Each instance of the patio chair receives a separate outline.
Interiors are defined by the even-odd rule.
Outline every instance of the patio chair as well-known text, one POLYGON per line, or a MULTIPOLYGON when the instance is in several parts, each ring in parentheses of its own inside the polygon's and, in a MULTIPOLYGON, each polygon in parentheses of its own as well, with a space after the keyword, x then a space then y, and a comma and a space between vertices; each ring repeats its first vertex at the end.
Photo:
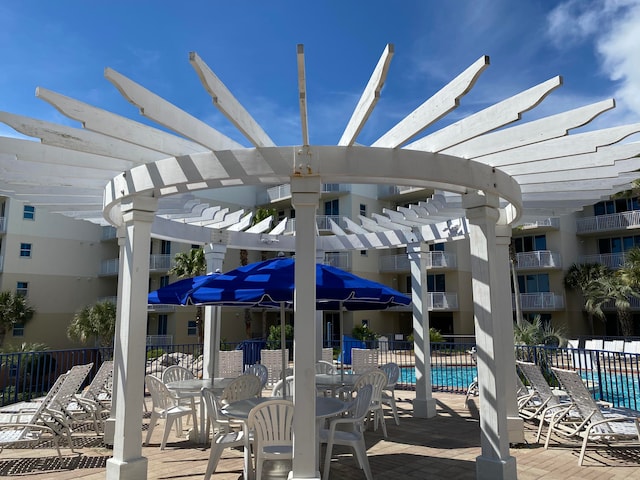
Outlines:
POLYGON ((267 383, 269 373, 267 367, 261 364, 257 363, 252 365, 251 365, 245 370, 244 374, 246 375, 251 374, 256 376, 260 379, 261 385, 261 391, 259 395, 260 396, 262 395, 262 391, 265 387, 267 383))
POLYGON ((360 376, 354 383, 352 392, 357 394, 357 393, 364 385, 371 385, 373 389, 369 410, 371 414, 374 427, 376 431, 379 423, 380 423, 382 427, 384 437, 387 438, 387 432, 382 403, 382 393, 388 383, 388 379, 386 374, 381 370, 377 369, 375 370, 370 370, 360 376))
POLYGON ((151 415, 144 445, 148 445, 151 439, 152 433, 159 419, 165 419, 165 425, 163 435, 160 446, 160 450, 164 450, 169 434, 175 421, 176 424, 176 434, 181 437, 182 433, 181 418, 191 414, 193 422, 193 428, 197 430, 197 426, 196 411, 189 406, 180 404, 179 399, 173 396, 164 383, 159 379, 152 375, 145 375, 145 384, 152 398, 152 402, 151 415))
MULTIPOLYGON (((640 413, 628 409, 604 407, 595 401, 579 374, 575 371, 560 369, 551 367, 553 372, 560 384, 571 400, 573 407, 580 413, 580 418, 571 422, 573 429, 558 429, 557 424, 566 426, 568 422, 563 418, 557 418, 556 422, 550 425, 550 433, 552 431, 568 437, 578 437, 582 439, 582 446, 578 461, 580 467, 583 463, 588 442, 601 442, 608 445, 612 443, 630 441, 640 443, 640 413)), ((548 448, 548 439, 544 447, 548 448)))
POLYGON ((88 402, 78 400, 78 393, 81 386, 85 381, 90 371, 93 367, 93 363, 81 365, 77 365, 73 367, 67 372, 67 376, 60 389, 53 400, 46 408, 47 412, 51 415, 60 419, 65 418, 67 422, 67 426, 70 430, 81 425, 91 424, 96 434, 100 433, 100 427, 97 418, 96 407, 88 402))
POLYGON ((351 352, 352 364, 351 368, 353 373, 358 374, 364 373, 370 370, 378 368, 378 350, 374 349, 366 349, 352 348, 351 352))
POLYGON ((357 392, 357 396, 349 415, 344 417, 340 417, 330 420, 328 429, 320 429, 319 434, 320 444, 324 443, 327 445, 326 449, 323 474, 323 480, 328 480, 333 448, 334 445, 341 445, 350 447, 353 451, 359 467, 364 470, 367 480, 372 480, 372 473, 369 465, 364 438, 364 422, 369 412, 369 408, 372 402, 373 386, 369 384, 361 387, 357 392))
POLYGON ((234 431, 228 428, 229 423, 229 419, 220 414, 220 404, 213 390, 208 388, 202 388, 201 394, 204 401, 209 423, 207 429, 211 428, 214 433, 211 445, 210 454, 204 479, 209 480, 216 469, 223 450, 226 448, 244 447, 245 457, 245 468, 248 472, 251 467, 250 445, 251 441, 247 436, 245 429, 234 431))
POLYGON ((28 402, 36 405, 35 411, 29 408, 0 414, 0 453, 5 447, 22 446, 35 447, 43 443, 51 441, 58 454, 58 459, 62 459, 59 442, 60 438, 65 438, 69 446, 74 453, 71 437, 71 433, 64 418, 55 418, 47 412, 47 408, 58 393, 67 379, 67 373, 60 375, 45 397, 40 402, 28 402))
POLYGON ((399 425, 399 418, 395 398, 395 387, 398 381, 400 374, 400 368, 396 363, 390 362, 379 367, 387 376, 387 384, 382 392, 382 404, 390 405, 396 425, 399 425))
POLYGON ((218 373, 220 377, 227 378, 234 378, 242 374, 244 369, 243 360, 243 350, 231 350, 229 351, 220 351, 218 358, 218 373))
POLYGON ((293 396, 294 378, 293 374, 277 382, 274 386, 271 393, 271 397, 284 397, 284 392, 285 386, 286 384, 286 396, 293 396))
MULTIPOLYGON (((267 386, 272 387, 281 379, 282 365, 282 350, 263 350, 261 352, 261 364, 267 367, 269 374, 267 384, 267 386)), ((289 349, 285 349, 285 358, 289 359, 289 349)))
MULTIPOLYGON (((171 365, 162 372, 161 380, 166 385, 171 382, 194 379, 195 377, 194 373, 190 370, 179 365, 171 365)), ((180 404, 188 404, 194 411, 196 408, 194 394, 186 394, 174 391, 170 393, 179 400, 180 404)))
POLYGON ((101 430, 105 419, 109 417, 111 406, 111 396, 113 372, 113 361, 104 361, 88 387, 83 390, 70 404, 68 409, 72 411, 82 409, 86 411, 93 419, 94 427, 98 429, 98 434, 101 430))
POLYGON ((333 348, 329 347, 327 348, 322 348, 321 359, 323 361, 333 364, 333 348))
POLYGON ((333 364, 329 362, 322 360, 320 360, 316 362, 315 367, 315 373, 318 374, 336 374, 337 370, 333 364))
POLYGON ((525 400, 519 402, 518 406, 520 416, 529 420, 535 420, 539 422, 537 431, 536 442, 539 442, 545 424, 549 424, 555 421, 555 416, 568 413, 571 406, 570 402, 561 398, 554 393, 542 373, 539 366, 533 363, 521 361, 516 361, 517 366, 533 391, 531 395, 525 400))
POLYGON ((283 399, 274 399, 262 403, 254 407, 249 413, 247 424, 254 437, 255 479, 261 479, 264 460, 290 460, 293 456, 293 446, 292 442, 293 432, 292 426, 293 422, 294 408, 293 402, 283 399))
POLYGON ((220 397, 221 404, 228 404, 240 400, 253 397, 258 397, 262 392, 261 381, 256 375, 241 375, 236 378, 226 387, 224 389, 220 397))

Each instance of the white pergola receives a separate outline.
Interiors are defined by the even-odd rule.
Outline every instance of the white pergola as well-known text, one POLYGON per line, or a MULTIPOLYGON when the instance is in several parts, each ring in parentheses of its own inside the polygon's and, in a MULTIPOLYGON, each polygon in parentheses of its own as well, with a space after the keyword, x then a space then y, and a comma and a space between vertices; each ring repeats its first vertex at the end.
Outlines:
POLYGON ((612 99, 520 124, 521 115, 539 104, 563 82, 558 76, 433 132, 422 133, 454 110, 490 63, 484 55, 369 146, 356 145, 357 138, 379 99, 393 53, 393 45, 386 46, 336 147, 309 144, 304 49, 299 44, 297 52, 301 145, 279 147, 195 52, 188 58, 216 106, 253 146, 247 148, 110 68, 104 75, 147 118, 164 128, 155 128, 38 87, 36 94, 68 117, 81 122, 83 128, 71 128, 0 111, 0 120, 40 142, 0 137, 0 193, 52 211, 118 228, 120 251, 113 415, 115 428, 113 455, 107 466, 107 479, 146 479, 148 461, 142 456, 141 437, 144 351, 146 322, 149 239, 153 236, 206 245, 210 269, 220 262, 226 247, 287 250, 296 252, 295 341, 294 456, 291 479, 319 478, 314 437, 307 434, 315 428, 314 357, 307 353, 317 349, 314 266, 318 252, 407 246, 411 261, 417 377, 415 415, 426 418, 436 414, 431 394, 426 296, 425 243, 469 236, 480 393, 481 451, 476 467, 478 479, 516 479, 516 460, 509 454, 509 443, 523 434, 516 406, 511 298, 503 293, 509 284, 508 250, 512 225, 531 219, 568 213, 628 187, 639 166, 640 143, 617 143, 640 130, 640 123, 569 135, 615 105, 612 99), (442 191, 427 201, 364 218, 346 220, 347 230, 334 226, 334 236, 316 237, 316 211, 323 184, 393 184, 442 191), (249 228, 251 213, 223 208, 193 199, 198 191, 236 187, 261 187, 289 184, 296 215, 295 236, 283 235, 285 224, 266 221, 249 228))

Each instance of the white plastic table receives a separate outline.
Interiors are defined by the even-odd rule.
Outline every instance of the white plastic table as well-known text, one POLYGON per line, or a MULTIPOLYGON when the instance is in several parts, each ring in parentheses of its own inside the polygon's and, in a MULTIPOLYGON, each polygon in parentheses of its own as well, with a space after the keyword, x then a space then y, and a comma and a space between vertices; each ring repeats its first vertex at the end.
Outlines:
POLYGON ((352 387, 355 382, 360 376, 359 374, 343 374, 338 373, 336 374, 315 374, 315 382, 317 387, 332 391, 332 396, 335 396, 335 391, 345 386, 352 387))

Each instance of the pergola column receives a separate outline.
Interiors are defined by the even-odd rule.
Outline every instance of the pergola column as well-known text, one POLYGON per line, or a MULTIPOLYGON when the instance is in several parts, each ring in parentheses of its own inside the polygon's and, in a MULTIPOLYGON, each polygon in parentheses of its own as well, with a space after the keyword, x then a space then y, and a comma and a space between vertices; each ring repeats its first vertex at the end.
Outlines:
POLYGON ((436 403, 432 395, 429 324, 428 301, 429 295, 426 278, 428 248, 426 243, 408 245, 407 248, 410 265, 411 277, 413 324, 414 345, 416 380, 416 397, 414 402, 413 415, 419 418, 433 418, 436 414, 436 403))
MULTIPOLYGON (((216 361, 219 355, 221 323, 221 306, 205 306, 204 311, 203 378, 215 378, 216 374, 219 370, 219 363, 216 361)), ((203 248, 207 266, 207 274, 211 274, 217 271, 222 272, 224 258, 227 250, 228 236, 228 232, 221 230, 213 234, 212 242, 203 248)))
POLYGON ((478 480, 504 480, 517 478, 516 461, 514 457, 510 456, 507 420, 507 401, 506 396, 508 371, 513 377, 514 363, 505 364, 506 349, 513 349, 513 339, 506 339, 505 330, 512 329, 511 295, 505 295, 505 288, 508 292, 510 282, 500 272, 500 263, 507 258, 498 257, 496 230, 496 223, 499 217, 499 200, 497 195, 478 193, 463 194, 463 203, 469 223, 472 284, 477 354, 481 435, 481 455, 476 458, 476 475, 478 480))
MULTIPOLYGON (((505 348, 512 343, 514 338, 513 321, 504 322, 498 333, 502 335, 501 345, 506 347, 500 350, 503 356, 502 360, 498 360, 499 365, 513 365, 514 368, 506 370, 506 381, 504 395, 506 400, 508 436, 510 444, 520 444, 525 442, 524 435, 524 422, 518 413, 515 361, 515 348, 505 348)), ((496 263, 494 267, 499 285, 511 285, 509 249, 511 241, 512 228, 507 225, 496 225, 496 263)), ((512 301, 510 307, 510 319, 512 319, 513 311, 512 301)))
POLYGON ((316 297, 315 274, 316 250, 316 212, 320 196, 321 182, 320 175, 291 176, 292 204, 296 212, 295 237, 295 282, 294 305, 295 326, 294 335, 294 395, 295 411, 293 423, 293 453, 292 470, 289 474, 289 479, 319 479, 316 437, 316 417, 315 412, 316 398, 315 375, 316 325, 316 297))
POLYGON ((151 227, 157 207, 157 199, 144 196, 138 196, 122 204, 121 209, 125 239, 120 274, 121 289, 118 300, 121 306, 118 319, 120 328, 116 332, 114 355, 115 383, 114 387, 117 393, 114 400, 117 413, 113 449, 113 457, 107 461, 106 476, 108 480, 126 479, 137 480, 147 478, 147 459, 142 456, 142 428, 146 350, 147 305, 151 227))

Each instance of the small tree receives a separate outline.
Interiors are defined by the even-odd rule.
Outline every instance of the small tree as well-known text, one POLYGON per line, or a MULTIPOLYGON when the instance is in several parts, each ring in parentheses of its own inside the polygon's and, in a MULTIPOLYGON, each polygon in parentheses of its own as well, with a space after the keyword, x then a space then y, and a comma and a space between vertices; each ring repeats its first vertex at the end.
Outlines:
POLYGON ((25 324, 33 317, 35 310, 29 304, 26 296, 8 291, 4 291, 0 293, 0 346, 2 345, 7 332, 17 324, 25 324))
MULTIPOLYGON (((266 348, 270 350, 276 350, 281 348, 281 325, 272 325, 269 330, 269 334, 267 338, 266 348)), ((293 341, 294 335, 294 330, 291 324, 285 324, 285 338, 288 343, 293 341)))
POLYGON ((76 313, 72 321, 67 328, 67 336, 74 341, 79 341, 85 343, 93 338, 100 347, 108 347, 113 345, 115 331, 116 315, 116 305, 108 300, 103 302, 98 302, 94 305, 86 306, 76 313))

